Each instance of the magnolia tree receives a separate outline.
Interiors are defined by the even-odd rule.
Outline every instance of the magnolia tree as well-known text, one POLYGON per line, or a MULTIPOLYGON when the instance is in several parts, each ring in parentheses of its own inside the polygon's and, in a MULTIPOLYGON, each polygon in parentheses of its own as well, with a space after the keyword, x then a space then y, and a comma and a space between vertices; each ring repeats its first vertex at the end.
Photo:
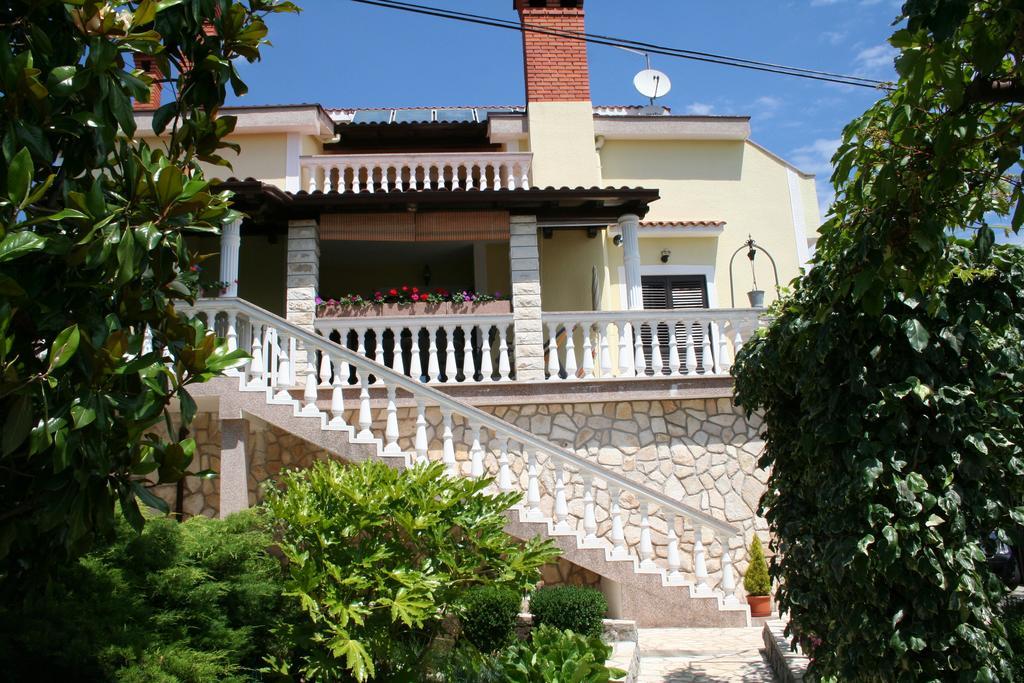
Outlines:
POLYGON ((772 468, 763 508, 772 530, 779 603, 817 673, 847 680, 1010 680, 1005 632, 999 620, 999 604, 1006 590, 987 568, 984 549, 992 534, 1005 539, 1018 533, 1024 523, 1024 461, 1021 418, 1024 395, 1024 257, 1018 248, 995 246, 989 220, 1001 215, 1017 230, 1024 218, 1020 172, 1024 90, 1024 10, 1017 1, 909 0, 902 9, 903 27, 892 35, 899 81, 870 109, 847 127, 834 161, 837 199, 821 234, 814 266, 780 305, 768 330, 745 346, 736 363, 737 399, 748 411, 764 411, 767 446, 760 466, 772 468), (974 231, 972 241, 952 240, 952 232, 974 231))
POLYGON ((191 301, 196 289, 184 237, 189 233, 213 233, 239 215, 230 208, 230 196, 205 180, 199 163, 227 164, 221 155, 235 120, 218 114, 229 86, 238 95, 246 90, 234 66, 237 59, 256 60, 267 33, 265 14, 295 9, 274 0, 148 0, 126 2, 94 0, 12 0, 0 10, 0 370, 0 585, 17 586, 19 577, 44 575, 48 563, 79 554, 113 526, 116 504, 137 529, 144 523, 137 500, 159 507, 146 479, 174 483, 190 472, 195 445, 186 429, 197 408, 186 388, 240 362, 201 325, 176 313, 175 302, 191 301), (155 112, 154 128, 169 135, 155 148, 137 140, 131 99, 148 100, 152 77, 133 66, 135 55, 151 55, 176 91, 172 101, 155 112), (172 423, 168 407, 180 404, 180 417, 172 423), (170 439, 155 436, 157 425, 165 425, 170 439))

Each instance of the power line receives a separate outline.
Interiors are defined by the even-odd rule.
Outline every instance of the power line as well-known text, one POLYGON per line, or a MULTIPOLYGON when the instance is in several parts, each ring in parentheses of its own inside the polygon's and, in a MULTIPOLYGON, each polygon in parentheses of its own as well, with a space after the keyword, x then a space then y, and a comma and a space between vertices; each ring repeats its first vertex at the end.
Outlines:
POLYGON ((697 51, 674 48, 633 40, 561 29, 553 29, 496 18, 395 0, 351 0, 357 3, 509 30, 532 32, 619 48, 640 49, 649 53, 764 72, 867 88, 885 88, 888 84, 878 80, 818 70, 800 68, 697 51))

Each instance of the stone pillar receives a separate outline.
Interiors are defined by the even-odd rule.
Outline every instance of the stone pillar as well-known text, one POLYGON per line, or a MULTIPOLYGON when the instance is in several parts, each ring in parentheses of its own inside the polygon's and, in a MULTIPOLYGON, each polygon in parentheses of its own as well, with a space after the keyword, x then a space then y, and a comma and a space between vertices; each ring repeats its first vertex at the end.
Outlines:
POLYGON ((622 235, 624 255, 624 262, 626 293, 626 306, 628 310, 643 310, 643 298, 642 291, 639 242, 638 238, 639 218, 636 214, 626 214, 619 218, 618 225, 622 235))
POLYGON ((220 256, 220 280, 228 283, 225 296, 237 298, 238 292, 239 255, 241 237, 240 233, 241 219, 230 222, 222 228, 220 256))
POLYGON ((510 220, 510 249, 513 321, 515 348, 515 372, 518 381, 544 381, 544 352, 541 304, 541 292, 537 222, 535 216, 512 216, 510 220))
POLYGON ((248 464, 246 454, 246 444, 249 428, 248 420, 243 419, 220 419, 221 445, 220 468, 219 476, 220 484, 220 518, 249 507, 248 474, 248 464))
MULTIPOLYGON (((318 224, 316 220, 289 220, 286 279, 286 319, 291 323, 311 333, 314 332, 314 325, 319 277, 319 260, 320 254, 318 224)), ((300 384, 308 372, 316 369, 310 367, 305 352, 300 344, 299 351, 291 361, 300 384)))

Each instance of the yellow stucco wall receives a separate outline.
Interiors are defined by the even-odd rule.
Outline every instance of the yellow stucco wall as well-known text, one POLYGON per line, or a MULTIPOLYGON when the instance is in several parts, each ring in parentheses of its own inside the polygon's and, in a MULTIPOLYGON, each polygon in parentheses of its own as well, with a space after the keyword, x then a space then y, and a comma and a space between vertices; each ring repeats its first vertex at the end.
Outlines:
POLYGON ((224 179, 234 177, 245 179, 251 177, 274 185, 280 188, 285 188, 287 149, 287 134, 283 133, 274 134, 239 135, 230 137, 231 142, 241 145, 242 149, 241 154, 236 156, 232 151, 228 150, 222 155, 232 164, 233 168, 217 167, 204 167, 208 177, 224 179))
POLYGON ((592 269, 596 266, 599 290, 603 293, 607 286, 607 280, 603 237, 589 238, 584 230, 554 230, 551 238, 539 237, 542 298, 542 309, 550 311, 593 311, 592 283, 593 279, 592 269))
MULTIPOLYGON (((694 266, 714 267, 713 277, 719 306, 729 306, 729 258, 750 234, 778 263, 780 282, 784 285, 798 275, 802 260, 798 248, 790 186, 791 168, 752 143, 741 141, 631 141, 607 140, 600 152, 604 186, 634 186, 657 187, 661 192, 661 199, 653 203, 646 220, 725 220, 725 230, 717 237, 686 238, 676 237, 641 238, 641 267, 654 266, 663 272, 694 266), (672 252, 668 265, 660 263, 661 250, 668 249, 672 252)), ((804 240, 816 231, 819 223, 814 179, 793 174, 800 194, 797 203, 799 216, 804 222, 804 240)), ((749 263, 741 253, 734 265, 736 305, 746 306, 746 292, 753 287, 749 263)), ((770 265, 762 253, 756 262, 758 287, 767 291, 766 301, 774 300, 774 279, 770 265)), ((618 285, 621 249, 613 256, 612 279, 618 285)))
POLYGON ((532 181, 536 187, 589 186, 600 185, 600 170, 595 145, 592 105, 588 102, 531 102, 528 108, 529 151, 533 152, 532 181))
POLYGON ((492 294, 498 292, 505 296, 510 296, 511 284, 510 257, 508 244, 495 243, 486 245, 486 285, 487 293, 492 294))

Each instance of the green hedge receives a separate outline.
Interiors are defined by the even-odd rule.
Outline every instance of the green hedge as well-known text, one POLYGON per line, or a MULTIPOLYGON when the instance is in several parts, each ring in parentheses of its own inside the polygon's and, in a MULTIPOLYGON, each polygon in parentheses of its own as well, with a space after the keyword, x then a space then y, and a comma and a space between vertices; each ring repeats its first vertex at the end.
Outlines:
POLYGON ((530 606, 535 629, 545 624, 561 630, 569 630, 585 636, 600 636, 602 632, 602 621, 608 609, 607 601, 602 593, 594 589, 578 586, 566 586, 544 587, 534 593, 531 599, 530 606))
POLYGON ((1012 649, 1011 664, 1014 674, 1014 681, 1024 681, 1024 599, 1017 597, 1007 599, 1003 612, 1003 620, 1007 633, 1007 638, 1012 649))
POLYGON ((463 611, 461 617, 463 636, 479 650, 485 653, 492 652, 509 643, 514 635, 516 623, 522 600, 521 596, 511 589, 494 586, 484 586, 469 591, 462 603, 463 611))

